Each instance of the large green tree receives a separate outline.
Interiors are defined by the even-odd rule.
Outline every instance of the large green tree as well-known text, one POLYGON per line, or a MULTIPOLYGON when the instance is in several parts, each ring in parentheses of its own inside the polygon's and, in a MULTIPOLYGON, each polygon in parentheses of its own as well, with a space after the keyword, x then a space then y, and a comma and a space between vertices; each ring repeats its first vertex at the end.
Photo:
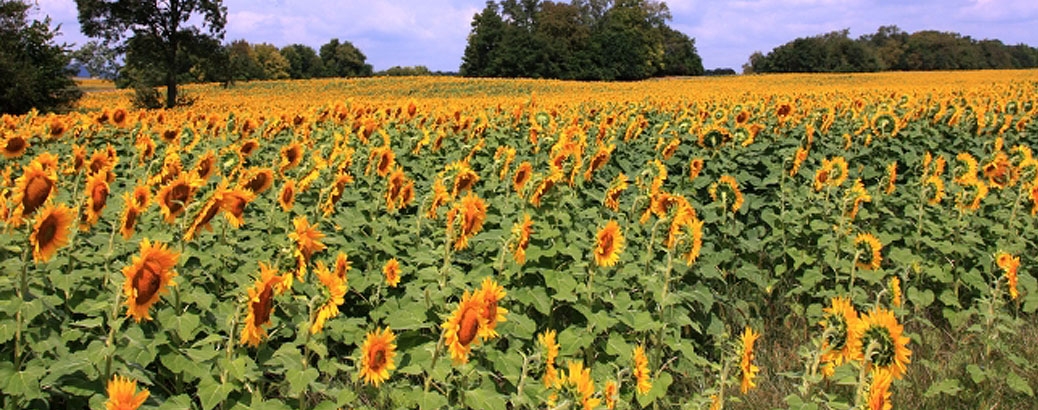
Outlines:
POLYGON ((289 63, 289 74, 291 79, 307 79, 323 76, 324 72, 323 64, 318 54, 312 47, 301 44, 293 44, 280 49, 282 55, 289 63))
MULTIPOLYGON (((227 11, 220 0, 76 0, 82 32, 89 37, 100 38, 113 44, 118 44, 121 51, 126 51, 127 66, 135 66, 140 70, 156 70, 167 89, 165 107, 174 107, 177 103, 177 87, 180 75, 191 70, 190 62, 201 54, 217 52, 212 44, 223 37, 227 11), (196 21, 202 28, 194 26, 196 21)), ((155 76, 138 73, 142 81, 155 76)))
POLYGON ((336 38, 321 46, 319 53, 327 76, 336 77, 370 76, 373 71, 372 65, 366 63, 366 56, 349 41, 340 42, 340 40, 336 38))
POLYGON ((66 46, 53 43, 56 32, 49 27, 49 19, 30 21, 28 17, 30 5, 22 1, 5 1, 0 1, 0 113, 22 114, 34 108, 44 111, 68 109, 81 95, 72 78, 68 68, 70 60, 66 46))

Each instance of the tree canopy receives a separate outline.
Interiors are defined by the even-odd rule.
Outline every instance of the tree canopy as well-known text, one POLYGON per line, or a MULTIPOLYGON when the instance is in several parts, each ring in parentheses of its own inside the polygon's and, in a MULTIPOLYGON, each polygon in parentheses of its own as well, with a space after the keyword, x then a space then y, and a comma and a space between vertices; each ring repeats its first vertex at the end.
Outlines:
POLYGON ((70 58, 68 54, 67 46, 54 43, 55 33, 50 27, 49 19, 29 21, 30 5, 22 1, 0 0, 0 113, 22 114, 34 108, 43 111, 68 109, 81 95, 68 69, 70 58))
POLYGON ((179 77, 189 72, 198 59, 218 54, 219 43, 223 36, 227 11, 220 0, 169 0, 160 2, 143 0, 76 0, 81 27, 84 34, 117 45, 119 50, 126 53, 126 68, 133 81, 143 86, 165 85, 167 89, 165 107, 174 107, 177 103, 177 84, 181 81, 179 77), (202 28, 191 25, 196 20, 202 28))
POLYGON ((481 12, 474 15, 461 67, 461 75, 480 77, 518 77, 593 80, 635 80, 664 75, 702 75, 702 62, 696 50, 694 39, 667 26, 671 16, 666 3, 648 0, 575 0, 570 3, 534 0, 504 0, 500 2, 488 1, 481 12))
POLYGON ((954 32, 921 31, 909 34, 894 26, 882 26, 874 33, 851 40, 848 29, 804 38, 798 38, 774 49, 766 54, 755 52, 744 67, 744 72, 864 72, 894 70, 911 71, 936 70, 1024 68, 1038 67, 1038 49, 1023 44, 1008 46, 997 40, 977 40, 954 32))

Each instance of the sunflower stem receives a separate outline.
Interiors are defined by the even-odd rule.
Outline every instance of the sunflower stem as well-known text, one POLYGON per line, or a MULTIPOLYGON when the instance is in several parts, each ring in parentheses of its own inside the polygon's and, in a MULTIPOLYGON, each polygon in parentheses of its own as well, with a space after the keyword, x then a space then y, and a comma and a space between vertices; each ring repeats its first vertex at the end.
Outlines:
POLYGON ((853 288, 856 275, 856 271, 858 259, 861 255, 861 250, 856 249, 854 257, 851 265, 850 272, 850 276, 847 291, 849 293, 851 293, 853 288))
POLYGON ((865 396, 868 385, 867 381, 867 373, 872 361, 872 356, 880 346, 878 341, 874 340, 871 340, 865 351, 863 359, 861 363, 855 395, 855 408, 860 407, 864 402, 863 400, 868 399, 865 396))

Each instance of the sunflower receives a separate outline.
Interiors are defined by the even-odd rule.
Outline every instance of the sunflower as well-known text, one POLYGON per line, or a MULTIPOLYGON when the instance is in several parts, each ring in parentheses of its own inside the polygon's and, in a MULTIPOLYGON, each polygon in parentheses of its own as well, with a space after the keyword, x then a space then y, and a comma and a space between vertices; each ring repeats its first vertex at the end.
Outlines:
POLYGON ((74 219, 73 210, 65 205, 48 205, 41 210, 35 221, 29 240, 35 262, 46 262, 55 254, 58 249, 68 244, 68 231, 74 219))
POLYGON ((347 284, 344 278, 340 278, 336 273, 329 270, 322 261, 317 261, 315 268, 315 273, 320 281, 328 291, 329 296, 326 302, 318 310, 310 329, 311 334, 320 333, 323 329, 325 322, 329 319, 336 317, 339 313, 339 308, 344 302, 344 297, 347 291, 347 284))
POLYGON ((463 197, 447 215, 448 230, 449 232, 448 236, 453 237, 456 223, 460 229, 456 234, 454 246, 454 250, 461 250, 467 248, 470 239, 482 230, 483 224, 486 219, 487 207, 486 202, 481 198, 477 196, 470 191, 465 197, 463 197))
POLYGON ((595 263, 599 266, 611 267, 615 265, 618 261, 624 246, 624 237, 619 225, 615 220, 610 220, 605 226, 598 231, 596 245, 594 252, 595 263))
POLYGON ((718 201, 718 196, 717 192, 719 185, 726 185, 732 193, 733 197, 730 209, 733 213, 737 212, 742 206, 744 202, 744 199, 737 182, 731 175, 722 175, 718 180, 709 187, 708 191, 713 201, 718 201))
POLYGON ((612 410, 615 408, 617 401, 619 397, 619 388, 617 382, 614 380, 610 380, 606 382, 602 393, 603 399, 608 410, 612 410))
POLYGON ((505 308, 499 306, 499 303, 506 295, 504 288, 488 277, 483 280, 481 287, 475 294, 481 295, 483 307, 482 311, 484 324, 479 331, 481 340, 490 340, 499 336, 495 329, 498 323, 507 321, 506 315, 509 313, 505 308))
POLYGON ((532 164, 528 161, 522 161, 517 168, 513 177, 513 190, 519 194, 531 178, 533 173, 532 164))
POLYGON ((924 186, 932 186, 933 191, 931 196, 927 199, 927 203, 931 205, 939 205, 944 196, 945 185, 943 179, 938 175, 930 175, 924 182, 924 186))
POLYGON ((544 178, 531 195, 529 200, 535 207, 539 207, 543 196, 562 178, 562 174, 558 173, 552 173, 544 178))
POLYGON ((547 330, 540 334, 537 339, 539 344, 545 348, 545 357, 546 371, 544 379, 545 388, 549 388, 555 385, 558 381, 558 374, 555 369, 555 361, 559 354, 560 345, 556 341, 557 332, 554 330, 547 330))
POLYGON ((377 387, 383 382, 389 379, 389 371, 396 368, 394 361, 396 346, 394 342, 396 337, 388 327, 381 330, 377 328, 372 332, 367 333, 365 340, 361 346, 360 370, 357 378, 363 378, 366 383, 377 387))
POLYGON ((135 230, 136 225, 141 215, 142 211, 136 204, 131 192, 123 193, 124 207, 123 215, 120 221, 120 232, 123 238, 127 240, 131 238, 135 230))
POLYGON ((1016 182, 1013 174, 1015 173, 1008 156, 1004 152, 998 151, 995 156, 991 161, 984 165, 983 170, 983 174, 988 180, 989 185, 996 189, 1003 189, 1014 184, 1016 182))
POLYGON ((571 387, 575 390, 577 395, 581 400, 582 409, 589 410, 594 409, 600 405, 601 399, 593 397, 595 392, 594 383, 590 375, 591 368, 585 368, 582 362, 576 361, 570 361, 568 364, 568 376, 565 380, 565 384, 571 387))
POLYGON ((851 211, 849 213, 849 217, 852 221, 856 216, 862 203, 871 202, 872 197, 865 188, 860 179, 856 179, 851 188, 847 190, 846 198, 853 202, 851 211))
POLYGON ((139 393, 137 390, 137 381, 124 377, 114 375, 112 379, 107 383, 106 390, 108 398, 105 404, 106 410, 136 410, 146 401, 150 394, 149 390, 143 388, 139 393))
POLYGON ((24 154, 30 145, 28 141, 24 136, 13 133, 6 135, 2 142, 2 153, 6 158, 11 159, 17 158, 24 154))
POLYGON ((902 293, 900 279, 897 275, 892 276, 889 282, 889 286, 891 293, 891 304, 895 307, 902 307, 902 293))
POLYGON ((444 341, 451 354, 452 362, 456 365, 467 363, 469 354, 472 347, 480 342, 479 335, 481 327, 485 325, 485 316, 482 311, 484 307, 482 295, 466 291, 457 307, 451 315, 441 326, 445 334, 444 341))
POLYGON ((57 176, 55 172, 45 170, 43 165, 38 160, 34 160, 29 164, 23 167, 23 173, 15 182, 15 188, 13 200, 15 207, 11 220, 11 224, 16 227, 21 225, 23 219, 31 216, 42 207, 56 190, 57 176))
POLYGON ((615 149, 615 144, 610 144, 605 146, 600 146, 590 161, 584 175, 584 180, 590 180, 593 173, 602 168, 609 161, 611 154, 615 149))
POLYGON ((376 173, 381 177, 385 177, 393 168, 395 164, 395 153, 389 146, 373 149, 370 157, 369 170, 372 162, 374 162, 376 173))
POLYGON ((295 196, 296 192, 295 191, 296 184, 295 180, 289 179, 284 184, 278 196, 278 202, 284 212, 290 212, 294 204, 295 196))
POLYGON ((698 177, 702 171, 704 167, 705 163, 704 159, 700 158, 693 158, 689 164, 689 177, 690 181, 694 181, 698 177))
POLYGON ((124 108, 118 108, 111 114, 111 119, 114 125, 121 128, 127 126, 127 121, 129 116, 127 112, 124 108))
POLYGON ((245 206, 255 199, 256 194, 249 190, 241 188, 225 189, 220 196, 219 206, 224 212, 223 214, 232 228, 240 228, 244 223, 243 214, 244 216, 245 206))
POLYGON ((85 194, 87 195, 86 202, 85 211, 83 215, 83 224, 81 224, 81 229, 85 230, 96 223, 99 219, 101 213, 106 205, 109 194, 109 185, 103 174, 98 173, 87 176, 85 194))
POLYGON ((413 197, 413 182, 408 179, 405 174, 402 167, 397 166, 390 174, 387 180, 387 187, 385 195, 385 199, 388 211, 392 212, 406 205, 407 199, 407 186, 412 185, 411 192, 413 197))
POLYGON ((152 243, 146 237, 141 243, 140 255, 134 257, 132 263, 123 268, 122 272, 126 278, 123 289, 128 309, 127 316, 131 316, 139 323, 142 319, 151 320, 149 309, 159 299, 161 294, 168 292, 167 287, 176 285, 173 279, 177 274, 173 269, 179 257, 178 253, 168 249, 166 245, 161 243, 152 243))
POLYGON ((150 192, 148 187, 144 185, 140 185, 135 187, 132 193, 130 198, 133 202, 135 206, 142 210, 146 210, 150 203, 150 192))
POLYGON ((298 216, 293 220, 294 232, 290 232, 288 236, 296 245, 296 249, 294 253, 297 258, 297 278, 302 281, 305 276, 306 270, 306 266, 309 262, 313 254, 327 248, 321 241, 325 235, 318 230, 316 225, 311 225, 307 220, 305 216, 298 216))
POLYGON ((891 410, 892 408, 890 387, 892 383, 892 372, 882 369, 876 369, 870 373, 872 380, 868 388, 868 410, 891 410))
POLYGON ((227 189, 222 186, 217 188, 211 196, 202 206, 189 227, 184 236, 184 241, 189 241, 193 240, 201 229, 212 231, 210 223, 217 214, 220 208, 220 204, 222 197, 227 189))
POLYGON ((875 270, 879 269, 882 261, 882 256, 881 252, 882 248, 882 244, 878 238, 869 233, 860 233, 855 238, 854 242, 856 247, 861 244, 867 245, 867 250, 862 254, 871 256, 866 262, 856 260, 856 265, 859 269, 868 270, 875 270))
POLYGON ((214 175, 217 169, 216 164, 216 158, 213 151, 208 151, 199 159, 194 168, 194 172, 201 181, 206 181, 213 175, 214 175))
POLYGON ((382 270, 387 282, 388 286, 392 287, 396 287, 399 283, 401 278, 400 265, 396 258, 392 258, 385 263, 382 270))
POLYGON ((894 192, 897 178, 897 161, 895 160, 887 166, 887 171, 888 175, 887 182, 887 186, 885 192, 888 196, 894 192))
POLYGON ((434 182, 433 189, 433 194, 428 211, 426 213, 426 218, 431 219, 438 219, 438 208, 447 203, 450 199, 447 189, 442 180, 438 179, 434 182))
POLYGON ((848 337, 849 348, 855 360, 862 360, 870 367, 889 371, 894 379, 901 379, 905 372, 907 364, 911 363, 910 357, 912 353, 907 347, 910 338, 903 335, 903 326, 899 324, 893 312, 876 306, 871 312, 862 314, 860 319, 851 330, 852 335, 848 337))
POLYGON ((956 160, 962 164, 962 173, 954 177, 952 181, 960 185, 965 185, 977 179, 978 165, 977 159, 967 152, 961 152, 956 156, 956 160))
POLYGON ((457 198, 459 194, 465 191, 471 191, 476 182, 480 181, 480 177, 465 163, 460 163, 455 166, 458 170, 454 178, 454 183, 451 195, 452 198, 457 198))
MULTIPOLYGON (((248 157, 253 153, 259 148, 259 142, 255 139, 248 139, 243 141, 238 150, 238 153, 241 159, 243 160, 248 157)), ((243 133, 247 133, 244 130, 245 126, 243 124, 243 133)), ((245 121, 248 126, 248 122, 252 120, 245 121)))
POLYGON ((798 147, 795 153, 792 167, 789 173, 790 177, 797 175, 798 171, 802 164, 807 158, 809 153, 808 149, 802 147, 798 147))
POLYGON ((741 379, 740 390, 744 395, 752 388, 756 386, 753 380, 759 371, 758 367, 752 363, 754 359, 754 345, 761 335, 756 333, 747 325, 744 331, 740 338, 741 342, 741 355, 740 367, 742 376, 741 379))
POLYGON ((523 221, 513 225, 512 229, 512 233, 515 239, 512 243, 513 244, 512 251, 515 262, 521 265, 525 263, 526 257, 526 251, 529 246, 533 223, 529 214, 524 213, 523 221))
POLYGON ((247 314, 240 337, 240 344, 247 344, 252 347, 257 347, 267 334, 265 326, 271 323, 270 319, 273 313, 273 297, 284 292, 291 284, 291 274, 279 276, 277 270, 265 263, 259 262, 260 275, 252 288, 248 289, 247 314))
POLYGON ((610 185, 610 188, 605 193, 603 201, 603 205, 615 212, 619 212, 619 197, 628 187, 628 177, 620 172, 610 185))
POLYGON ((194 173, 182 173, 175 179, 171 181, 160 189, 156 195, 155 201, 158 203, 166 223, 172 224, 179 215, 182 214, 190 202, 196 191, 203 183, 194 173))
POLYGON ((351 267, 349 262, 348 257, 345 253, 339 252, 337 256, 333 273, 345 282, 348 282, 347 273, 351 267))
POLYGON ((636 387, 637 392, 641 395, 647 394, 652 389, 652 385, 648 368, 648 360, 645 354, 644 346, 640 345, 633 350, 632 367, 632 372, 635 379, 636 387))
POLYGON ((1018 284, 1018 271, 1020 263, 1020 258, 1017 256, 1013 256, 1005 252, 999 252, 996 256, 996 263, 999 268, 1002 269, 1007 280, 1010 296, 1014 301, 1018 298, 1019 294, 1017 286, 1018 284))
POLYGON ((974 212, 979 210, 982 201, 988 195, 989 191, 987 184, 983 181, 976 178, 971 180, 962 185, 963 189, 956 197, 956 204, 959 209, 974 212), (972 199, 969 198, 969 188, 972 188, 973 192, 972 199))
POLYGON ((85 148, 77 144, 72 145, 72 160, 70 165, 71 173, 76 173, 83 169, 86 163, 86 153, 85 148))
POLYGON ((254 168, 246 171, 240 181, 240 187, 249 190, 258 195, 269 189, 272 184, 274 179, 273 170, 266 168, 254 168))
POLYGON ((825 365, 823 371, 826 376, 831 376, 836 367, 846 362, 850 362, 854 357, 851 347, 850 339, 853 335, 851 331, 857 324, 859 317, 849 298, 839 297, 833 297, 830 307, 823 309, 823 320, 818 323, 824 328, 823 345, 823 354, 820 359, 825 365))
POLYGON ((297 141, 295 141, 281 149, 280 171, 282 173, 299 165, 303 157, 303 146, 297 141))
POLYGON ((345 193, 346 189, 346 185, 354 182, 353 176, 347 172, 340 171, 337 175, 335 180, 330 188, 330 192, 324 204, 321 205, 323 216, 329 216, 334 212, 335 206, 345 193))

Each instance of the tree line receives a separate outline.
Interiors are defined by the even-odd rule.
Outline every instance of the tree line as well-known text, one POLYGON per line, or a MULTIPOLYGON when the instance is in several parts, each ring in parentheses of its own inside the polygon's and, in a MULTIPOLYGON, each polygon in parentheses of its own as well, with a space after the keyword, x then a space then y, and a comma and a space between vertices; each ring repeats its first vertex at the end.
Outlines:
POLYGON ((1024 44, 1007 45, 998 40, 978 40, 958 33, 927 30, 908 33, 895 26, 881 26, 875 33, 852 39, 847 29, 804 38, 798 38, 782 45, 765 54, 758 52, 753 53, 743 68, 744 73, 799 72, 861 72, 1031 68, 1038 67, 1038 49, 1024 44))
POLYGON ((574 0, 568 3, 536 0, 505 0, 499 2, 487 0, 485 8, 473 17, 460 71, 460 75, 475 77, 518 77, 586 80, 636 80, 659 76, 702 75, 704 70, 693 39, 667 25, 672 17, 666 3, 650 0, 574 0))

